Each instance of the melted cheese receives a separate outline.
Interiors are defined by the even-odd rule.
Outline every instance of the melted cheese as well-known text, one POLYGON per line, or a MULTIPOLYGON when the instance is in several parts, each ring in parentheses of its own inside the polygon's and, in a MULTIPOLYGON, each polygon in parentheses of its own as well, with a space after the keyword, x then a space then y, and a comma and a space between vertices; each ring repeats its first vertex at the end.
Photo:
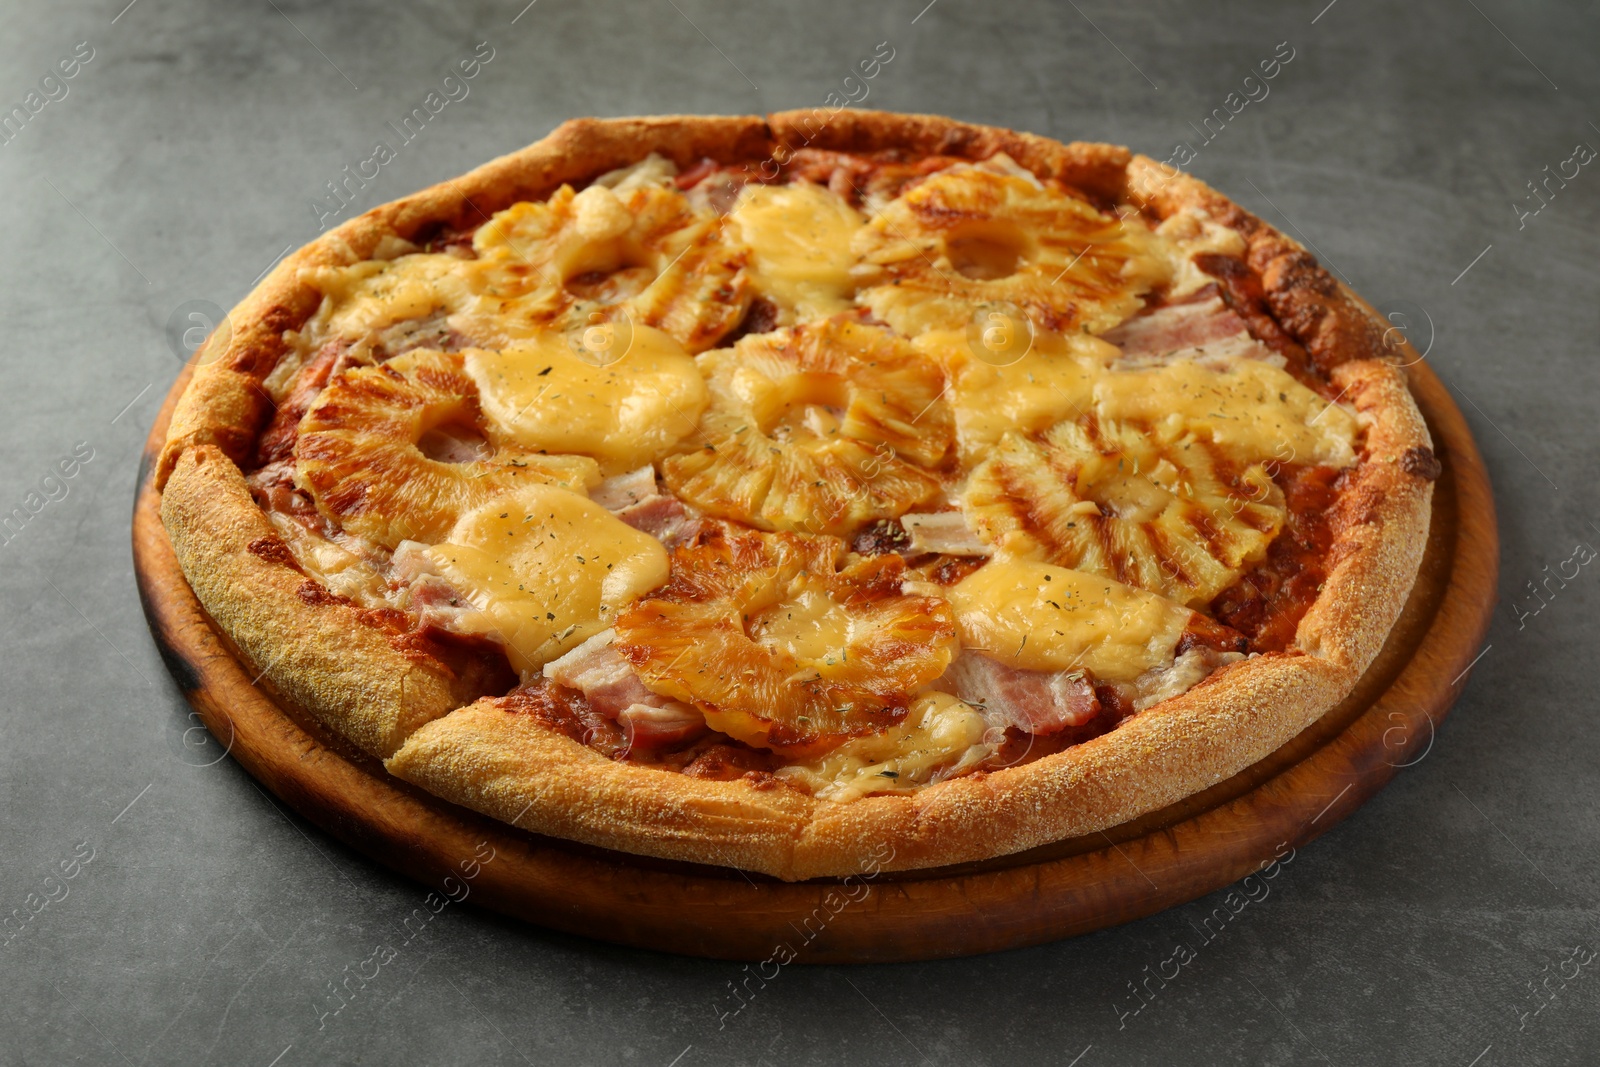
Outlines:
POLYGON ((1113 345, 1086 334, 1063 337, 1040 334, 1022 354, 994 362, 976 355, 965 332, 933 331, 917 337, 912 346, 942 363, 952 383, 948 396, 955 418, 959 445, 964 463, 976 462, 1009 431, 1033 432, 1047 429, 1062 421, 1077 419, 1093 405, 1095 385, 1106 366, 1119 352, 1113 345))
POLYGON ((848 203, 825 188, 801 181, 783 186, 747 185, 731 218, 737 225, 743 242, 751 249, 755 287, 799 321, 828 317, 851 308, 854 286, 850 270, 855 261, 850 242, 864 220, 848 203))
POLYGON ((1030 670, 1055 671, 1084 667, 1104 681, 1131 682, 1146 670, 1171 664, 1175 646, 1192 612, 1165 598, 1104 578, 1040 562, 1002 557, 989 562, 946 592, 957 614, 959 632, 964 646, 983 651, 1003 663, 1030 670))
POLYGON ((852 739, 816 761, 782 767, 775 773, 806 785, 821 799, 846 802, 871 793, 908 792, 928 782, 938 770, 947 775, 960 773, 991 755, 995 746, 984 742, 987 725, 980 713, 952 695, 934 692, 916 698, 902 723, 881 733, 852 739))
POLYGON ((1241 360, 1221 371, 1182 360, 1156 369, 1108 372, 1094 384, 1094 406, 1100 417, 1205 434, 1225 452, 1244 462, 1276 458, 1281 463, 1325 463, 1343 467, 1354 462, 1354 443, 1359 427, 1355 416, 1341 406, 1329 403, 1283 370, 1259 360, 1241 360))
POLYGON ((824 589, 807 584, 784 600, 751 619, 748 625, 751 636, 760 643, 786 652, 805 665, 831 665, 837 660, 842 662, 843 652, 855 637, 851 614, 845 607, 829 597, 824 589))
POLYGON ((355 339, 374 333, 399 322, 428 318, 437 314, 449 314, 465 306, 471 299, 462 260, 450 255, 420 253, 386 261, 368 261, 345 267, 322 267, 303 270, 299 278, 322 292, 327 299, 308 327, 320 336, 333 335, 355 339))
POLYGON ((1157 253, 1167 259, 1172 277, 1169 287, 1169 298, 1185 296, 1215 281, 1195 264, 1193 257, 1205 253, 1213 253, 1243 259, 1247 250, 1246 240, 1238 231, 1213 221, 1202 212, 1194 208, 1185 208, 1162 221, 1153 231, 1157 238, 1152 247, 1157 253))
POLYGON ((693 431, 709 397, 696 362, 670 336, 650 327, 619 328, 603 323, 580 335, 546 333, 499 350, 469 350, 465 355, 465 369, 478 387, 480 402, 494 435, 529 449, 594 456, 608 474, 624 472, 659 459, 693 431), (623 348, 622 356, 600 366, 590 360, 609 349, 623 348))
POLYGON ((667 580, 669 556, 659 541, 624 524, 599 505, 568 490, 550 486, 533 486, 500 498, 461 517, 444 543, 425 550, 428 558, 451 584, 468 596, 476 610, 463 620, 463 631, 491 636, 502 642, 513 667, 526 675, 610 625, 619 609, 667 580))

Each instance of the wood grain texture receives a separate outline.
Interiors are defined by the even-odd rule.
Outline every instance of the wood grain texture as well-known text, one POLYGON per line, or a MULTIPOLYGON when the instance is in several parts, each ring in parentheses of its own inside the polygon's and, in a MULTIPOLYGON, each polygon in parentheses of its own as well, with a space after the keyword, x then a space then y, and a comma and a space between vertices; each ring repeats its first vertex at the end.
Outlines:
POLYGON ((1420 360, 1406 371, 1444 469, 1436 488, 1428 547, 1415 588, 1383 651, 1348 699, 1270 757, 1183 802, 1108 831, 977 864, 839 880, 786 883, 737 871, 635 857, 533 835, 450 805, 399 782, 255 684, 187 586, 161 524, 151 474, 187 372, 174 385, 147 443, 132 529, 136 575, 152 633, 187 700, 235 761, 300 814, 373 860, 448 894, 541 925, 617 943, 717 958, 828 963, 900 961, 958 956, 1037 944, 1121 923, 1191 900, 1238 880, 1289 847, 1305 845, 1352 812, 1403 768, 1425 757, 1483 642, 1496 592, 1498 541, 1490 484, 1469 429, 1438 377, 1420 360))

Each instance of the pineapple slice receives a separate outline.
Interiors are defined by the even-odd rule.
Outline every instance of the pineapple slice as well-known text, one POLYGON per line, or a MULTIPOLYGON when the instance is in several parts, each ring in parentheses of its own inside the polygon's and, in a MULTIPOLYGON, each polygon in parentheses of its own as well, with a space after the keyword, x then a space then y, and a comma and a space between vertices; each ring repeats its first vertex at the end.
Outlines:
POLYGON ((1112 578, 1192 606, 1203 605, 1234 582, 1245 565, 1262 558, 1285 521, 1284 497, 1263 464, 1256 463, 1234 474, 1211 441, 1166 421, 1149 428, 1088 418, 1062 423, 1044 435, 1005 434, 994 454, 971 473, 965 489, 964 512, 981 539, 1002 551, 1112 578))
POLYGON ((1140 295, 1166 279, 1171 269, 1150 231, 1140 223, 1104 213, 1053 184, 1045 185, 1019 168, 991 163, 953 166, 922 181, 894 201, 857 233, 852 247, 860 259, 861 298, 879 318, 910 337, 931 329, 963 329, 988 307, 1014 308, 1040 331, 1099 333, 1117 324, 1138 309, 1140 295))
POLYGON ((758 533, 720 525, 696 545, 673 552, 671 578, 664 589, 624 610, 617 619, 618 646, 652 691, 694 704, 712 727, 749 744, 800 756, 819 755, 849 738, 886 730, 905 719, 912 695, 942 674, 956 651, 955 624, 949 605, 941 598, 901 593, 904 565, 898 557, 848 558, 839 539, 786 533, 758 533))
POLYGON ((666 549, 654 538, 627 525, 598 504, 568 489, 547 485, 532 485, 491 501, 461 516, 442 543, 424 550, 427 557, 452 586, 466 594, 475 608, 458 624, 463 632, 489 635, 502 642, 511 665, 527 679, 547 663, 610 626, 618 609, 665 582, 670 571, 666 549))
POLYGON ((680 193, 658 185, 644 184, 619 192, 598 184, 577 193, 564 185, 545 202, 520 202, 492 217, 473 237, 478 258, 461 265, 477 298, 461 317, 462 332, 504 343, 552 329, 582 329, 597 322, 621 319, 662 329, 693 353, 707 349, 742 320, 752 295, 744 267, 749 254, 728 230, 724 220, 698 215, 680 193))
POLYGON ((564 185, 543 202, 522 201, 490 217, 473 236, 474 259, 446 253, 416 252, 339 267, 325 266, 302 270, 300 278, 327 298, 308 326, 317 335, 369 341, 395 324, 437 318, 479 346, 498 347, 548 331, 582 331, 593 325, 617 322, 660 327, 693 353, 707 349, 743 319, 753 293, 744 269, 749 254, 723 220, 695 212, 681 193, 658 184, 643 182, 611 188, 597 184, 578 192, 564 185))
POLYGON ((619 474, 654 462, 695 431, 698 417, 707 403, 706 387, 695 362, 671 336, 644 325, 606 339, 614 349, 603 363, 593 359, 603 345, 574 346, 561 334, 548 333, 497 352, 472 348, 463 353, 466 372, 476 384, 491 438, 541 452, 589 454, 599 460, 604 474, 619 474))
POLYGON ((532 484, 560 484, 581 492, 601 479, 596 461, 584 456, 548 455, 505 443, 481 446, 482 458, 462 457, 460 463, 431 458, 418 446, 431 431, 456 427, 470 437, 487 429, 477 402, 477 391, 459 355, 420 348, 377 366, 353 367, 330 382, 303 419, 295 449, 297 486, 311 495, 321 513, 345 531, 394 549, 403 539, 434 543, 446 534, 462 514, 499 495, 532 484))
POLYGON ((875 519, 894 517, 939 495, 943 485, 932 469, 943 463, 952 445, 953 427, 940 368, 883 329, 844 317, 741 339, 735 347, 702 354, 698 362, 709 380, 712 402, 701 422, 705 446, 663 461, 661 472, 675 494, 710 514, 767 529, 844 535, 875 519))

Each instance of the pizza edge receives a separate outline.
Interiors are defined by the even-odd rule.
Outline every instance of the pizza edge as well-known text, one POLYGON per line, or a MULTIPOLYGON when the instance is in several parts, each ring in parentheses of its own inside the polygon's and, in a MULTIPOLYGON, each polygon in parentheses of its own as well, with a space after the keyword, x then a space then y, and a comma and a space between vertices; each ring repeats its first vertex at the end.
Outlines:
POLYGON ((1379 651, 1414 584, 1427 534, 1432 482, 1408 469, 1407 456, 1432 444, 1400 371, 1382 360, 1376 315, 1291 240, 1199 182, 1111 145, 1072 144, 930 116, 845 111, 817 130, 814 111, 758 117, 572 120, 530 147, 349 221, 287 258, 230 315, 238 327, 215 358, 208 351, 177 408, 157 472, 164 520, 183 570, 205 609, 281 695, 386 764, 392 773, 442 798, 530 830, 627 852, 744 868, 788 880, 859 873, 867 855, 885 869, 923 868, 990 858, 1116 825, 1200 791, 1267 756, 1341 701, 1379 651), (1355 484, 1340 497, 1362 505, 1335 537, 1337 564, 1297 630, 1296 649, 1234 664, 1102 737, 1024 766, 951 780, 910 795, 869 797, 842 805, 748 780, 711 781, 611 760, 535 722, 479 703, 462 707, 465 682, 443 664, 400 649, 351 605, 304 595, 305 577, 271 547, 276 534, 249 496, 236 462, 249 452, 271 406, 259 384, 285 349, 280 334, 310 315, 318 298, 295 278, 302 266, 359 262, 387 235, 415 236, 431 223, 470 220, 658 150, 684 164, 702 156, 728 161, 762 158, 799 144, 860 153, 891 146, 979 158, 1004 150, 1025 166, 1107 195, 1126 192, 1160 217, 1187 206, 1203 210, 1243 233, 1277 319, 1315 357, 1332 363, 1356 354, 1333 375, 1368 423, 1367 445, 1355 484))

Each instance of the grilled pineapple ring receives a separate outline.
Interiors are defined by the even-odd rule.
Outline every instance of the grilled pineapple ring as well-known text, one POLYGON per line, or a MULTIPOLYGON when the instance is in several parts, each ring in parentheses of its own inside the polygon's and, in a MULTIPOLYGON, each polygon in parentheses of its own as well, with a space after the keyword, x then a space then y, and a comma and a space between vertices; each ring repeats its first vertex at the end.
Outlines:
POLYGON ((418 444, 431 429, 453 426, 487 436, 475 389, 460 355, 419 348, 380 365, 351 368, 330 382, 303 419, 295 451, 297 486, 311 495, 319 511, 347 532, 392 548, 407 539, 431 543, 441 541, 461 515, 501 494, 533 484, 556 484, 582 492, 600 480, 597 462, 587 457, 546 455, 506 444, 483 443, 485 458, 453 463, 427 457, 418 444))
POLYGON ((1163 278, 1168 270, 1151 251, 1152 235, 1137 222, 1128 223, 1023 172, 990 164, 958 165, 931 176, 888 205, 854 236, 853 249, 863 262, 858 270, 866 290, 860 295, 878 317, 910 337, 932 329, 964 329, 982 309, 998 306, 1020 309, 1037 329, 1066 333, 1085 329, 1096 334, 1122 321, 1138 308, 1140 296, 1163 278))
POLYGON ((902 594, 903 564, 897 556, 853 557, 841 568, 845 546, 836 538, 750 532, 729 526, 719 527, 697 544, 674 551, 668 585, 625 610, 616 621, 619 649, 653 691, 694 704, 714 728, 746 743, 804 757, 829 750, 845 739, 885 730, 904 719, 913 694, 942 674, 956 651, 955 619, 943 599, 902 594))
POLYGON ((478 297, 467 317, 470 335, 513 339, 619 317, 619 308, 630 321, 662 329, 693 353, 708 348, 742 320, 753 294, 744 270, 749 254, 720 220, 697 214, 683 195, 657 185, 641 185, 620 194, 598 184, 577 193, 564 185, 545 202, 520 202, 492 217, 473 237, 478 259, 466 267, 478 297))
POLYGON ((981 539, 1009 553, 1116 579, 1193 607, 1204 605, 1234 582, 1242 565, 1261 559, 1283 526, 1286 512, 1283 495, 1262 463, 1254 464, 1233 475, 1209 441, 1165 423, 1150 428, 1090 419, 1062 423, 1042 436, 1007 433, 992 456, 972 472, 965 491, 964 511, 981 539))
POLYGON ((701 424, 704 446, 662 462, 663 475, 673 492, 710 514, 760 528, 844 535, 875 519, 894 517, 940 493, 941 483, 931 470, 944 462, 955 437, 941 369, 885 330, 842 317, 740 340, 733 348, 704 353, 698 360, 713 397, 701 424))

